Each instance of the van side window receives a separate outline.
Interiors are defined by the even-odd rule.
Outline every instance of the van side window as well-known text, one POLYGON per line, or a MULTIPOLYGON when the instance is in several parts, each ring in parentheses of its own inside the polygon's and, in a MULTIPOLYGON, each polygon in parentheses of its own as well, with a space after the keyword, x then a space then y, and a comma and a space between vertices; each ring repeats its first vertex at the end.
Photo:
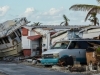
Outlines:
POLYGON ((69 47, 69 49, 87 49, 89 46, 90 45, 86 42, 88 41, 72 41, 69 47))
POLYGON ((77 41, 77 43, 80 49, 87 49, 89 46, 90 48, 90 46, 87 41, 77 41))
POLYGON ((69 49, 74 49, 76 45, 76 42, 74 41, 72 41, 69 47, 69 49))
POLYGON ((51 49, 66 49, 67 48, 70 41, 66 41, 64 42, 57 42, 53 45, 51 49))
POLYGON ((65 43, 61 43, 61 48, 65 49, 67 46, 67 44, 65 43))

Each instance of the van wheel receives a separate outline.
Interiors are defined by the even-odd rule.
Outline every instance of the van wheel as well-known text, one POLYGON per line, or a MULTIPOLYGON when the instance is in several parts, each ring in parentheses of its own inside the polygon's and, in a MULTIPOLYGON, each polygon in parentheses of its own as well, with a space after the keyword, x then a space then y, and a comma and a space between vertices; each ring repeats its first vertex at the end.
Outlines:
POLYGON ((73 57, 69 56, 71 57, 64 57, 60 58, 58 63, 60 67, 61 66, 73 65, 74 63, 73 57))
POLYGON ((67 61, 66 61, 68 57, 63 57, 59 59, 58 64, 60 66, 67 66, 67 61))

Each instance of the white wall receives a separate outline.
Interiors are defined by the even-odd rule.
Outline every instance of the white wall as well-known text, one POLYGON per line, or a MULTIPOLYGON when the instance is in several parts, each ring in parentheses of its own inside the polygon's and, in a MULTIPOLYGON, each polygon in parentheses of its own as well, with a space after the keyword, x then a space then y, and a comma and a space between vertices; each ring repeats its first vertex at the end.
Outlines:
POLYGON ((30 43, 30 39, 27 39, 28 36, 22 36, 22 48, 25 49, 31 49, 30 43))
MULTIPOLYGON (((42 51, 45 49, 49 49, 50 47, 50 34, 49 30, 44 30, 42 28, 38 28, 34 29, 34 30, 40 33, 42 35, 47 37, 42 37, 42 45, 45 44, 45 46, 42 46, 42 51)), ((38 41, 32 41, 29 39, 26 38, 29 36, 40 35, 38 34, 37 33, 33 31, 29 31, 28 34, 30 35, 26 36, 22 36, 22 45, 23 49, 33 49, 32 45, 34 44, 38 44, 39 46, 38 41)), ((34 54, 33 53, 33 55, 34 55, 34 54)))
POLYGON ((93 33, 85 33, 83 34, 83 38, 91 38, 98 37, 100 34, 100 32, 97 32, 93 33))
POLYGON ((22 48, 25 49, 31 49, 31 45, 32 43, 30 39, 26 39, 28 38, 26 37, 31 36, 37 35, 37 33, 31 30, 30 31, 29 29, 28 34, 29 35, 27 36, 22 36, 22 48))
POLYGON ((91 38, 98 37, 100 34, 100 29, 90 29, 92 30, 85 31, 83 34, 83 38, 91 38))

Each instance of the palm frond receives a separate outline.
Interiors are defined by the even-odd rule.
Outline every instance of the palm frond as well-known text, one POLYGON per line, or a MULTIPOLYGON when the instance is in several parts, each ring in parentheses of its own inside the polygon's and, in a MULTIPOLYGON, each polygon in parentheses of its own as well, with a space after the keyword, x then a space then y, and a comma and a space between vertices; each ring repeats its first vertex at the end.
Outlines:
POLYGON ((43 23, 38 22, 39 25, 43 23))
POLYGON ((92 5, 86 5, 80 4, 82 5, 72 5, 74 6, 70 7, 70 10, 81 11, 87 11, 96 12, 100 14, 100 6, 92 5))
POLYGON ((100 0, 97 0, 98 3, 100 3, 100 0))
POLYGON ((39 26, 43 23, 38 22, 34 22, 34 26, 39 26))
POLYGON ((63 17, 66 22, 67 20, 67 18, 64 14, 63 17))
POLYGON ((85 18, 85 22, 91 14, 90 11, 89 11, 86 16, 85 18))
POLYGON ((72 5, 69 9, 69 10, 80 11, 88 11, 92 8, 97 6, 96 5, 92 5, 84 4, 74 4, 76 5, 72 5))
POLYGON ((61 26, 64 22, 61 22, 60 25, 61 26))
POLYGON ((85 18, 85 22, 87 19, 90 16, 90 18, 96 16, 97 13, 97 11, 93 11, 97 9, 94 7, 92 9, 90 9, 90 11, 87 14, 85 18), (91 15, 91 16, 90 15, 91 15))
POLYGON ((99 13, 100 15, 100 6, 96 6, 92 8, 91 8, 90 12, 92 13, 96 12, 94 13, 99 13))
POLYGON ((63 17, 65 21, 70 21, 64 14, 63 17))

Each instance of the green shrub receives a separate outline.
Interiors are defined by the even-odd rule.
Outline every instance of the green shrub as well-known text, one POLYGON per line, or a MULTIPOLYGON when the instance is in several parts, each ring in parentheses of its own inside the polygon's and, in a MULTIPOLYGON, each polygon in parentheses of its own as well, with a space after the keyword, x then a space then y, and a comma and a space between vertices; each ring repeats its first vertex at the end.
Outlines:
POLYGON ((100 53, 100 46, 96 49, 97 53, 100 53))

